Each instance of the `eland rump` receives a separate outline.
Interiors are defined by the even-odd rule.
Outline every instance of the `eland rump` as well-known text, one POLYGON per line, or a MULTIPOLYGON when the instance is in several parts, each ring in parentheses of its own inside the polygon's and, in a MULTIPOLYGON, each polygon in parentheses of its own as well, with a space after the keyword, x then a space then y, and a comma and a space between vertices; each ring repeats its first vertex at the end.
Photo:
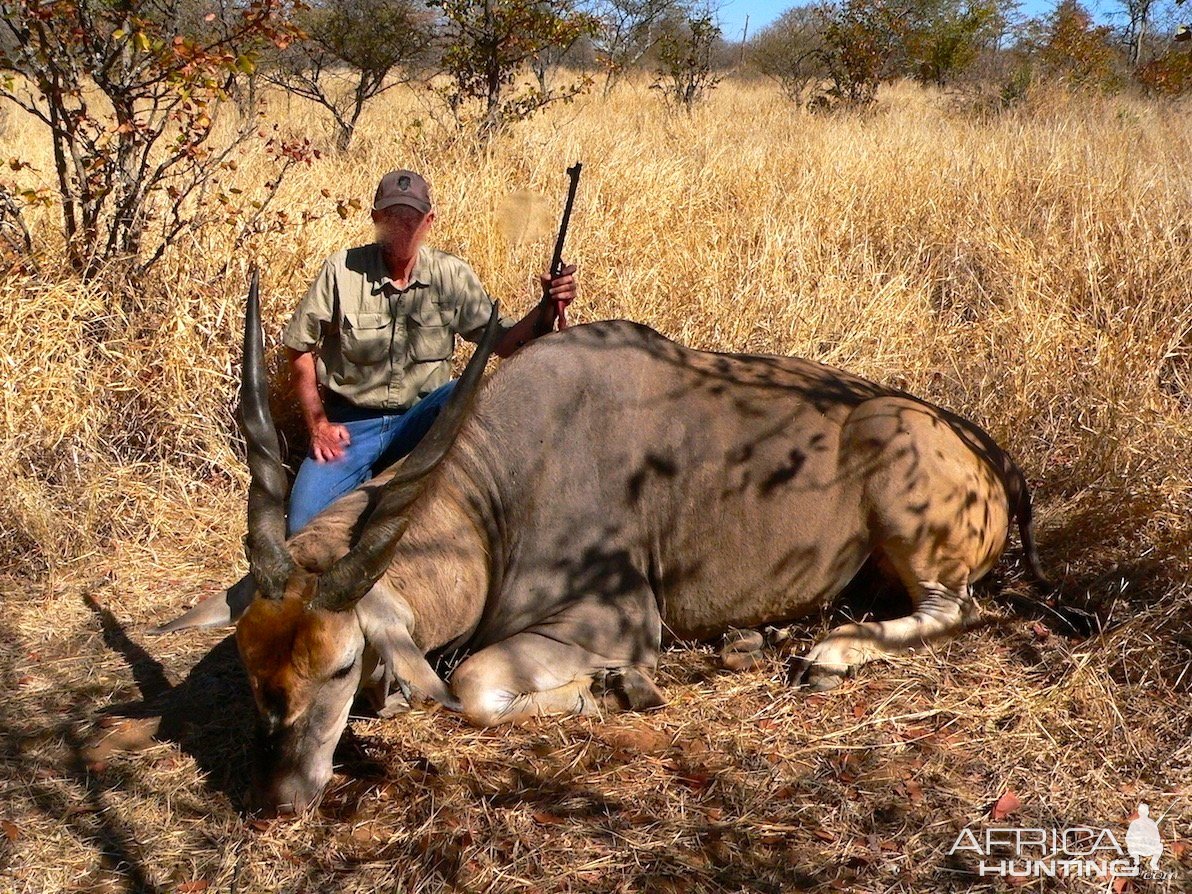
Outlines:
POLYGON ((529 345, 481 386, 483 369, 496 336, 495 315, 450 400, 424 440, 403 462, 335 503, 287 542, 284 533, 286 480, 268 404, 255 276, 248 303, 240 404, 252 479, 248 499, 248 577, 158 631, 232 624, 260 715, 256 803, 270 809, 299 810, 314 801, 331 775, 332 755, 357 693, 368 693, 385 717, 420 701, 437 701, 480 725, 590 711, 599 703, 639 710, 664 703, 651 678, 664 637, 703 639, 733 629, 784 621, 821 609, 875 555, 896 572, 909 591, 914 611, 902 618, 837 626, 800 659, 799 682, 817 689, 834 687, 852 667, 956 633, 979 614, 969 586, 988 571, 1005 547, 1011 518, 1017 521, 1030 567, 1039 578, 1025 478, 1006 453, 975 425, 940 408, 832 368, 802 359, 705 353, 677 345, 644 326, 622 321, 577 326, 529 345), (449 652, 466 653, 447 685, 426 659, 449 652))

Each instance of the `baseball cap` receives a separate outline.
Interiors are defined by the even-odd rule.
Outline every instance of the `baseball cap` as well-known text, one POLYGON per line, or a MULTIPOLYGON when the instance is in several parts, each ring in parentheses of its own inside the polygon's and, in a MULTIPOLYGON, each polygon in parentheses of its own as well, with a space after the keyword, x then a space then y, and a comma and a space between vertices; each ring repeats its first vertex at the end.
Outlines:
POLYGON ((396 170, 385 174, 378 185, 374 199, 373 210, 378 211, 397 205, 404 205, 414 208, 424 214, 428 213, 432 208, 428 184, 419 174, 408 170, 396 170))

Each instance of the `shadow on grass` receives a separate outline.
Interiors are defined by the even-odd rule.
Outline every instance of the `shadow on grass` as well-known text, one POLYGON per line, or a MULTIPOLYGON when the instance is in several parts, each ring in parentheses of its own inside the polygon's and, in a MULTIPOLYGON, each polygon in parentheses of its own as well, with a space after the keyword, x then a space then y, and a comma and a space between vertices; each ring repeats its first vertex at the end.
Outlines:
MULTIPOLYGON (((81 686, 69 692, 69 704, 46 704, 43 710, 29 711, 29 699, 7 699, 0 701, 0 775, 8 791, 5 798, 14 810, 18 799, 44 816, 53 820, 93 848, 100 864, 92 869, 85 880, 96 885, 115 885, 117 890, 152 893, 165 890, 153 882, 142 845, 110 795, 120 788, 123 780, 106 778, 90 771, 83 756, 86 745, 80 730, 86 725, 90 705, 99 694, 81 686), (46 749, 52 749, 59 759, 47 760, 46 749), (56 746, 64 746, 65 757, 56 746)), ((22 653, 20 637, 6 626, 0 627, 0 679, 6 691, 14 692, 20 679, 15 657, 22 653)), ((12 854, 6 854, 3 862, 7 863, 12 854)))

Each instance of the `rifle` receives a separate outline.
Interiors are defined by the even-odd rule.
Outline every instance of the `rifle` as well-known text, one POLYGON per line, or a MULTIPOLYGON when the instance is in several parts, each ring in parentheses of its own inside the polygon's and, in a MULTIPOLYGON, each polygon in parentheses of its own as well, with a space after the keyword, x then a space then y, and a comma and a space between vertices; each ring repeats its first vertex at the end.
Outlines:
MULTIPOLYGON (((582 163, 578 162, 565 170, 570 179, 568 194, 551 262, 550 273, 552 278, 557 277, 563 268, 562 258, 564 245, 582 168, 582 163)), ((549 287, 545 287, 540 307, 540 314, 535 326, 535 335, 540 336, 551 330, 548 320, 549 287)), ((556 310, 560 330, 567 327, 565 305, 559 304, 556 310)))

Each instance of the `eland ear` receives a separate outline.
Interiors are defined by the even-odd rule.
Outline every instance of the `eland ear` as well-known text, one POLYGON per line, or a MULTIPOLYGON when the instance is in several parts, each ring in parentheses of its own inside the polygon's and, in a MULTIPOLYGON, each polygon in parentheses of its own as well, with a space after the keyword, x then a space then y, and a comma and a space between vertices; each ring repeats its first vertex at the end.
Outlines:
POLYGON ((256 594, 256 585, 252 575, 248 574, 224 592, 209 597, 173 621, 147 631, 151 635, 160 635, 195 628, 225 627, 234 626, 240 617, 252 602, 256 594))

